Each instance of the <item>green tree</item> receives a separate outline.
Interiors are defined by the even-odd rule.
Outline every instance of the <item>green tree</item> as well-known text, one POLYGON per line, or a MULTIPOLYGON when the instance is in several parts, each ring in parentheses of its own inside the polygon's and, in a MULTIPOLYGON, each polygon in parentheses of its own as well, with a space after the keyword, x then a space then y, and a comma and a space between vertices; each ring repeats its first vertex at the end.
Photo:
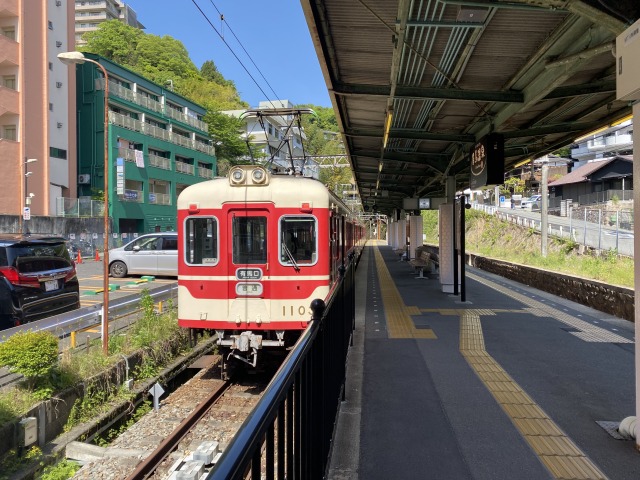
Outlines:
POLYGON ((200 72, 203 78, 210 81, 222 86, 235 86, 233 81, 225 79, 223 75, 220 73, 212 60, 206 60, 200 68, 200 72))
POLYGON ((40 331, 36 332, 29 330, 30 331, 20 332, 13 335, 0 344, 0 365, 4 365, 8 367, 11 372, 15 372, 21 374, 26 378, 32 381, 50 374, 53 369, 57 366, 58 352, 58 338, 49 332, 45 331, 40 331))
POLYGON ((100 55, 122 65, 129 67, 135 67, 137 64, 137 47, 138 43, 145 33, 134 27, 125 24, 117 20, 111 20, 101 23, 97 30, 84 33, 83 38, 87 43, 86 45, 78 48, 80 51, 89 52, 100 55))
POLYGON ((230 116, 217 111, 209 111, 205 117, 205 121, 208 123, 210 132, 216 146, 216 155, 219 160, 225 160, 234 165, 240 157, 246 157, 249 153, 246 142, 241 136, 244 129, 244 121, 236 117, 230 116))

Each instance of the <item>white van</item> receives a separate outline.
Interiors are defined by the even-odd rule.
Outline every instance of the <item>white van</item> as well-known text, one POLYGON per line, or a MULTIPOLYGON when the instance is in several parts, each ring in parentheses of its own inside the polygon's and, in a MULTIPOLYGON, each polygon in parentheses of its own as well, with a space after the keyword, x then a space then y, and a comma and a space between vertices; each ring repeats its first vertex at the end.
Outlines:
POLYGON ((178 254, 178 237, 176 232, 168 232, 164 233, 156 233, 143 235, 121 247, 109 250, 109 271, 112 277, 120 278, 130 275, 144 275, 177 276, 178 254))

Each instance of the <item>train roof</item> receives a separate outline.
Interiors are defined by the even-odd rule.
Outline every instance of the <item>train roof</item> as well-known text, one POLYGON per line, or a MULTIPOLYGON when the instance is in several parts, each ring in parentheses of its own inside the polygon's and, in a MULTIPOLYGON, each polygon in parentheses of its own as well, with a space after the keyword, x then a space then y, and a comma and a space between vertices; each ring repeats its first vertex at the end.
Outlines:
POLYGON ((311 202, 314 208, 328 208, 333 204, 341 204, 340 200, 334 195, 319 181, 313 178, 290 175, 272 174, 268 173, 266 184, 244 186, 232 185, 229 177, 221 177, 191 185, 182 191, 178 198, 178 209, 187 209, 189 205, 197 202, 200 208, 221 208, 224 204, 241 202, 254 203, 276 203, 282 207, 299 208, 302 203, 311 202))

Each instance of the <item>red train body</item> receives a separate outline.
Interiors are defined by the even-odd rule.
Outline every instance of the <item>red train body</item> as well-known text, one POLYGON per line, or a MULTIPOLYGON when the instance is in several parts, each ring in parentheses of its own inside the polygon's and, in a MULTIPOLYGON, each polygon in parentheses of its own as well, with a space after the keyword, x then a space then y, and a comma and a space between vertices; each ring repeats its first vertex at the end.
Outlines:
POLYGON ((271 175, 263 167, 252 165, 232 167, 227 178, 218 178, 188 187, 180 195, 178 201, 179 262, 178 269, 178 311, 179 325, 185 328, 215 330, 218 336, 218 344, 231 356, 255 366, 258 352, 266 347, 287 347, 294 343, 311 318, 310 303, 315 298, 325 299, 338 276, 338 269, 352 252, 359 252, 364 242, 364 229, 342 202, 317 180, 292 175, 271 175))

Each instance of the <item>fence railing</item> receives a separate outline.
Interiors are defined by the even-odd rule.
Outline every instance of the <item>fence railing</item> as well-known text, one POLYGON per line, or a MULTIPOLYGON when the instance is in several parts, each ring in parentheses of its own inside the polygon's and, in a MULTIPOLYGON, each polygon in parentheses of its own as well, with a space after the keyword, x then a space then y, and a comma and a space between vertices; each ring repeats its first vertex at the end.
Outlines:
MULTIPOLYGON (((613 251, 625 256, 634 257, 634 232, 633 211, 627 210, 590 209, 586 208, 578 209, 570 208, 570 216, 564 217, 553 215, 547 215, 548 233, 560 238, 565 238, 582 245, 601 251, 613 251)), ((541 232, 541 219, 540 212, 531 212, 501 209, 491 205, 471 204, 474 209, 481 210, 490 215, 494 215, 503 220, 541 232), (532 218, 532 213, 536 214, 532 218)))
POLYGON ((354 281, 357 259, 352 259, 346 269, 343 277, 326 304, 320 299, 312 301, 313 319, 281 367, 258 403, 235 436, 210 474, 207 479, 288 478, 322 479, 326 469, 338 406, 343 399, 347 355, 355 320, 355 294, 354 281))
POLYGON ((588 205, 619 201, 626 201, 633 200, 633 190, 606 190, 608 191, 596 192, 579 196, 578 203, 581 205, 588 205))

